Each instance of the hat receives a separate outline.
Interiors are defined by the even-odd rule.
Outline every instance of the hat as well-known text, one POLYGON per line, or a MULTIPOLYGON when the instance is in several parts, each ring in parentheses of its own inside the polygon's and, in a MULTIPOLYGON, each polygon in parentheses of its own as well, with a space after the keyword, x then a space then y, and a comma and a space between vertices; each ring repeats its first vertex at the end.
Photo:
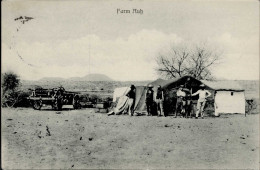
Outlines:
POLYGON ((135 89, 135 86, 133 85, 132 84, 130 88, 132 89, 135 89))
POLYGON ((153 88, 153 85, 149 84, 148 86, 149 88, 153 88))

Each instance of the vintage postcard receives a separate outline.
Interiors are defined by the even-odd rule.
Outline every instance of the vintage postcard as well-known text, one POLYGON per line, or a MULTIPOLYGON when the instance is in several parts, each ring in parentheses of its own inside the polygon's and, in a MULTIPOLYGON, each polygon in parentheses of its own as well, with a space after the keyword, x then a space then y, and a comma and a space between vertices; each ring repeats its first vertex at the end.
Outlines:
POLYGON ((259 0, 234 0, 230 1, 204 0, 189 0, 185 1, 173 0, 98 0, 68 0, 64 1, 52 0, 2 0, 1 75, 1 169, 259 169, 259 0))

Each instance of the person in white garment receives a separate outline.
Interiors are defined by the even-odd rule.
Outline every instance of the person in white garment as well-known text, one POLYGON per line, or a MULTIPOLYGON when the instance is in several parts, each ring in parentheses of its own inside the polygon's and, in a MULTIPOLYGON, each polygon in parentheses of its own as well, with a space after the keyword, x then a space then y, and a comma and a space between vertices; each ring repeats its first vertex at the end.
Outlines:
POLYGON ((219 109, 218 110, 219 106, 218 103, 219 99, 218 98, 217 91, 215 91, 214 98, 214 102, 215 112, 215 116, 220 116, 219 109))
POLYGON ((199 112, 201 115, 202 120, 204 117, 204 109, 206 101, 206 98, 210 96, 212 94, 207 90, 205 90, 205 86, 206 85, 202 84, 199 86, 202 88, 195 93, 191 95, 194 96, 199 95, 199 98, 197 104, 196 119, 198 119, 199 112))
POLYGON ((157 90, 156 99, 157 109, 158 117, 161 116, 162 116, 166 117, 164 113, 163 107, 164 95, 163 89, 162 89, 160 85, 159 85, 157 90))

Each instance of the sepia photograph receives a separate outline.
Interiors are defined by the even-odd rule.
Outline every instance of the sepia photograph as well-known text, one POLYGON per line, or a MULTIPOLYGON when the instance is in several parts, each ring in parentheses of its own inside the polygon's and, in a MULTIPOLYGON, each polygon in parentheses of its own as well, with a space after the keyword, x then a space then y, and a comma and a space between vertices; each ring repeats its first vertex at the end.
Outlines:
POLYGON ((260 164, 259 155, 259 18, 259 0, 189 0, 185 1, 175 0, 62 0, 1 0, 1 36, 1 169, 258 169, 260 164))

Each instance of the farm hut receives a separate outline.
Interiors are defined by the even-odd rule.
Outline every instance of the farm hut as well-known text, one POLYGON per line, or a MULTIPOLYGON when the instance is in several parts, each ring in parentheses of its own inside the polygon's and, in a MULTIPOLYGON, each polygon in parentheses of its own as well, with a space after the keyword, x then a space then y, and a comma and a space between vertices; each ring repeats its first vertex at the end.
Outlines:
MULTIPOLYGON (((154 87, 155 94, 156 94, 158 85, 162 85, 161 86, 163 89, 165 98, 164 103, 164 110, 166 114, 170 115, 174 113, 175 111, 175 105, 177 98, 176 93, 180 85, 184 85, 184 89, 185 88, 191 89, 192 94, 201 88, 199 87, 202 83, 201 81, 194 78, 190 76, 182 76, 184 77, 167 80, 165 80, 159 79, 151 83, 154 87)), ((195 110, 198 98, 198 96, 193 96, 192 99, 193 107, 192 114, 195 114, 195 110)))
MULTIPOLYGON (((206 89, 210 91, 212 95, 208 99, 206 106, 208 112, 212 112, 209 114, 214 114, 217 116, 221 113, 238 113, 245 114, 245 98, 244 91, 236 82, 232 81, 228 81, 228 83, 223 81, 207 81, 203 80, 201 81, 194 78, 190 76, 184 76, 184 77, 173 79, 168 80, 158 79, 155 81, 148 84, 153 84, 154 95, 154 99, 156 96, 157 88, 160 84, 163 89, 165 97, 164 104, 164 110, 167 115, 173 114, 175 110, 176 96, 176 92, 181 84, 185 87, 191 89, 192 93, 194 93, 201 88, 198 86, 202 83, 206 85, 206 89)), ((147 86, 136 86, 136 94, 135 103, 134 107, 135 113, 142 114, 147 114, 146 108, 145 97, 146 96, 147 86)), ((127 87, 121 88, 115 89, 113 101, 117 101, 118 97, 122 96, 126 94, 127 87)), ((193 114, 195 114, 197 101, 199 96, 192 96, 193 110, 193 114)))
POLYGON ((244 89, 236 82, 234 81, 210 81, 202 80, 201 82, 203 83, 213 91, 214 97, 215 116, 218 116, 219 114, 236 113, 245 114, 245 102, 246 102, 244 89))

